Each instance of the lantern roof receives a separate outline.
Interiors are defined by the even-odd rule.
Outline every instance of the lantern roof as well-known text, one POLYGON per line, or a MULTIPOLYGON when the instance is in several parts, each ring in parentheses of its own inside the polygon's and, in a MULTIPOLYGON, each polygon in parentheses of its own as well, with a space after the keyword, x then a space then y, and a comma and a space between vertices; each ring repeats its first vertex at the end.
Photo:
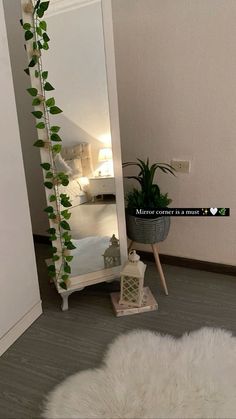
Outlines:
POLYGON ((132 256, 130 253, 129 258, 129 259, 125 264, 122 270, 121 275, 122 276, 129 276, 139 278, 143 278, 145 273, 146 268, 147 264, 146 266, 142 261, 141 262, 137 256, 135 251, 132 251, 132 256))

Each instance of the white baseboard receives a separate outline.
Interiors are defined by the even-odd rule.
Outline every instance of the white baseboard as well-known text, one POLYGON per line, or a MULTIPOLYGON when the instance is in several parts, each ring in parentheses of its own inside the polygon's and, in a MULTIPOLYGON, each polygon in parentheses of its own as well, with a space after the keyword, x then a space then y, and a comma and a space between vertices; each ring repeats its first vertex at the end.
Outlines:
POLYGON ((0 356, 22 335, 28 328, 42 313, 42 305, 40 300, 39 302, 34 305, 9 331, 0 338, 0 356))

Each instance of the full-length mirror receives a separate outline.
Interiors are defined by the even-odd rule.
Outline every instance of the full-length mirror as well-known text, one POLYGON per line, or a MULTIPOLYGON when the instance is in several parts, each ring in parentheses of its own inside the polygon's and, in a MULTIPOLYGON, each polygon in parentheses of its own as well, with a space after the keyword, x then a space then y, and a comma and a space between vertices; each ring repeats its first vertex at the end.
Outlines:
POLYGON ((47 22, 50 39, 50 49, 43 57, 43 66, 48 70, 55 89, 54 96, 58 105, 63 109, 63 113, 57 116, 57 121, 61 128, 61 135, 63 142, 61 153, 56 155, 56 165, 58 172, 62 171, 69 176, 69 185, 60 187, 60 193, 69 194, 72 203, 70 223, 72 240, 77 249, 72 252, 74 258, 71 264, 72 276, 80 275, 120 265, 119 236, 118 229, 116 203, 116 193, 113 164, 113 158, 109 108, 102 9, 101 1, 77 1, 71 6, 71 2, 62 2, 52 1, 47 14, 47 22))

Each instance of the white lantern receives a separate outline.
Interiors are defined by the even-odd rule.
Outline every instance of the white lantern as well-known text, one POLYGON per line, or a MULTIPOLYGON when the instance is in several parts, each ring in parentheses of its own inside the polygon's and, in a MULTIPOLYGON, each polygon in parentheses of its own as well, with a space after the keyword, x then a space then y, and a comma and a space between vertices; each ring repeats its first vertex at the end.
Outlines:
POLYGON ((137 255, 135 250, 132 250, 129 254, 128 262, 125 265, 121 273, 121 286, 120 299, 119 304, 128 306, 137 307, 141 307, 143 302, 144 292, 143 288, 144 284, 144 278, 146 266, 140 259, 139 255, 137 255))
POLYGON ((107 268, 111 268, 117 266, 119 266, 121 263, 120 250, 119 241, 115 236, 114 234, 113 234, 110 240, 110 244, 109 246, 105 251, 103 255, 104 259, 104 267, 107 268))

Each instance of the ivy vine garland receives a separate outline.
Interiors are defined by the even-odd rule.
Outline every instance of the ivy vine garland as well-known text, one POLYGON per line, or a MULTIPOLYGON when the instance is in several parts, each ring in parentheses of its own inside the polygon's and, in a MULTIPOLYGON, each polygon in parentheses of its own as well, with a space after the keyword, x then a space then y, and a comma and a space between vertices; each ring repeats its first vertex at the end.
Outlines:
POLYGON ((72 206, 69 195, 60 193, 59 189, 60 185, 67 186, 69 183, 68 175, 63 172, 58 172, 56 167, 55 158, 57 154, 61 152, 62 145, 62 140, 58 133, 61 127, 57 125, 51 125, 51 116, 59 114, 63 111, 56 105, 54 97, 46 98, 54 88, 48 80, 48 72, 43 69, 41 54, 42 50, 48 51, 50 38, 47 33, 47 23, 43 18, 49 6, 50 1, 35 0, 34 2, 30 0, 24 4, 24 12, 29 15, 29 22, 24 22, 21 18, 21 24, 23 28, 28 54, 30 58, 28 66, 24 71, 28 76, 32 71, 39 84, 39 88, 33 87, 26 89, 33 99, 32 104, 35 109, 32 113, 36 120, 36 126, 40 138, 33 145, 46 151, 47 161, 40 163, 44 173, 44 185, 49 192, 48 197, 49 205, 43 210, 48 214, 50 227, 47 231, 50 235, 50 239, 53 244, 52 251, 52 264, 48 266, 48 270, 49 276, 55 278, 60 287, 66 290, 69 284, 69 276, 71 272, 70 263, 74 257, 70 255, 70 251, 76 248, 71 240, 70 227, 68 221, 71 216, 69 209, 72 206), (60 249, 55 245, 59 244, 60 249), (66 208, 61 211, 61 207, 66 208))

